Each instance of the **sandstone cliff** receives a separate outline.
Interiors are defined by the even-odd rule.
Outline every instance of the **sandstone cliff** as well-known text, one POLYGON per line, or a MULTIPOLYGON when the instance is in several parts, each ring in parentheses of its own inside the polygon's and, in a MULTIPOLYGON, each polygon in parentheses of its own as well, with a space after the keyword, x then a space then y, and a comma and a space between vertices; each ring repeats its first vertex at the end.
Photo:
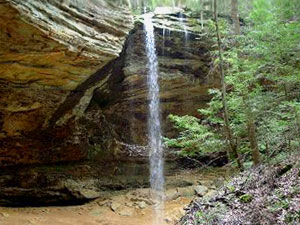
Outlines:
MULTIPOLYGON (((52 149, 48 152, 55 151, 48 138, 39 138, 40 131, 48 128, 49 122, 68 95, 108 63, 119 56, 127 36, 133 25, 133 18, 128 9, 122 8, 104 0, 75 1, 45 0, 26 1, 20 0, 0 0, 0 7, 0 107, 0 137, 1 141, 0 148, 0 166, 18 163, 38 163, 43 158, 47 158, 47 153, 42 157, 38 154, 46 151, 49 145, 52 149), (29 136, 33 140, 27 140, 29 136)), ((81 96, 85 96, 85 101, 78 101, 65 118, 67 120, 76 114, 82 114, 88 104, 92 94, 92 87, 99 85, 95 79, 93 85, 81 90, 81 96)), ((60 157, 64 158, 62 154, 66 155, 69 153, 60 153, 60 157)))
MULTIPOLYGON (((133 18, 128 10, 103 0, 76 1, 42 0, 31 1, 11 0, 0 1, 0 96, 0 188, 0 204, 9 205, 19 205, 28 204, 29 199, 33 199, 32 205, 80 203, 101 196, 101 190, 122 188, 137 185, 148 185, 148 179, 145 172, 137 178, 131 175, 141 170, 135 169, 139 162, 147 162, 148 150, 147 145, 147 125, 148 103, 146 80, 147 76, 147 63, 142 18, 137 17, 134 27, 133 18), (126 173, 126 181, 116 179, 124 178, 126 173), (128 165, 124 161, 134 162, 128 165)), ((166 118, 168 114, 197 114, 197 109, 203 107, 209 99, 208 89, 219 85, 217 74, 211 70, 212 58, 211 54, 212 46, 211 37, 204 32, 197 17, 187 17, 177 10, 166 14, 157 14, 154 18, 156 45, 159 62, 163 135, 173 135, 174 131, 166 118)), ((139 164, 143 171, 148 171, 147 164, 139 164)))

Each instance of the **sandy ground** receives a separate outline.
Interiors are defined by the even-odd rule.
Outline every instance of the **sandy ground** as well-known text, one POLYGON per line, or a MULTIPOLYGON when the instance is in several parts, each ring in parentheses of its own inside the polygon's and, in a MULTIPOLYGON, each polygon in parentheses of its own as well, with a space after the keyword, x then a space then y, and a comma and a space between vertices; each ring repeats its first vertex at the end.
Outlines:
MULTIPOLYGON (((84 205, 79 206, 57 207, 41 207, 35 208, 31 207, 21 208, 16 208, 0 207, 0 225, 154 225, 153 220, 155 217, 151 203, 146 204, 142 207, 139 207, 138 202, 150 200, 145 197, 145 193, 149 193, 149 189, 136 189, 129 191, 124 191, 113 193, 113 195, 101 200, 99 199, 84 205), (119 206, 118 210, 113 210, 112 203, 119 206)), ((199 183, 208 187, 216 183, 224 174, 224 169, 203 171, 181 171, 165 178, 168 180, 176 181, 177 182, 185 180, 198 185, 199 183)), ((184 209, 191 201, 196 196, 190 195, 181 195, 186 197, 172 198, 173 200, 165 202, 164 219, 164 224, 158 224, 161 225, 174 225, 184 214, 184 209)))
MULTIPOLYGON (((134 209, 134 213, 129 216, 122 216, 114 212, 109 207, 101 206, 100 201, 96 201, 82 206, 62 207, 52 207, 30 208, 0 208, 0 224, 3 225, 152 225, 153 213, 151 205, 143 209, 134 209)), ((174 224, 174 221, 180 218, 184 212, 183 208, 191 201, 191 198, 181 198, 168 202, 165 205, 165 217, 169 222, 166 221, 165 224, 174 224)))

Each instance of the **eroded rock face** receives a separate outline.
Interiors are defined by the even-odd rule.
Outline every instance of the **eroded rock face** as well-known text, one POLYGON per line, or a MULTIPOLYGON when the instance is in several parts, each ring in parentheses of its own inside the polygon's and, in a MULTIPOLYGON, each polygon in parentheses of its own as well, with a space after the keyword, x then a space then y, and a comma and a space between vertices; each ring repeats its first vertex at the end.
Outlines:
MULTIPOLYGON (((203 108, 210 98, 207 89, 219 86, 219 79, 217 73, 211 70, 212 60, 211 53, 213 44, 210 37, 200 30, 201 25, 197 22, 195 18, 186 18, 180 13, 167 15, 157 15, 154 17, 156 48, 158 56, 159 70, 160 95, 162 115, 162 123, 165 136, 173 135, 174 131, 167 118, 168 114, 185 115, 198 115, 197 109, 203 108)), ((104 107, 104 114, 109 122, 111 122, 120 139, 125 142, 143 145, 147 144, 148 95, 147 80, 147 60, 145 52, 145 35, 142 23, 137 23, 135 29, 128 42, 123 72, 124 79, 120 85, 121 92, 116 100, 111 102, 104 107)), ((105 97, 100 87, 94 96, 95 100, 105 97)))
POLYGON ((58 122, 67 124, 69 119, 76 114, 81 115, 88 105, 92 96, 93 88, 101 85, 105 79, 94 79, 95 84, 82 87, 85 82, 94 74, 110 62, 118 57, 122 50, 125 41, 129 32, 133 26, 133 19, 128 9, 122 8, 113 4, 107 0, 91 0, 87 1, 81 0, 74 1, 44 0, 27 1, 19 0, 1 0, 0 5, 0 105, 0 166, 28 163, 37 163, 46 161, 48 156, 47 152, 60 152, 59 156, 49 157, 49 162, 56 161, 73 160, 80 159, 84 155, 78 146, 76 141, 67 148, 72 150, 73 154, 68 155, 67 150, 54 150, 53 142, 60 143, 66 138, 70 124, 58 131, 44 133, 40 130, 46 130, 54 114, 72 91, 81 92, 78 101, 69 111, 68 115, 62 120, 57 119, 54 123, 58 122), (76 90, 81 84, 80 91, 76 90))
POLYGON ((127 10, 114 6, 103 0, 95 1, 90 0, 86 1, 81 0, 77 1, 39 0, 33 1, 7 0, 2 2, 0 9, 1 15, 0 19, 2 43, 1 50, 2 56, 0 60, 1 64, 6 66, 1 66, 1 78, 12 83, 24 84, 33 83, 45 86, 58 87, 65 89, 73 89, 105 64, 118 56, 122 49, 126 37, 132 25, 132 18, 127 10))

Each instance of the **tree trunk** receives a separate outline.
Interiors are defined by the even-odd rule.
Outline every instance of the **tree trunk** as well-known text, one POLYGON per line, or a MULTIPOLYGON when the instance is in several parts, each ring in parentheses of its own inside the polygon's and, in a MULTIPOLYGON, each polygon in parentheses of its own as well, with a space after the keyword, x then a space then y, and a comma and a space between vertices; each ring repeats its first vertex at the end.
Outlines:
POLYGON ((237 161, 238 167, 243 170, 243 166, 237 149, 237 145, 234 141, 234 139, 230 125, 228 113, 228 109, 226 97, 226 91, 225 76, 223 64, 223 58, 221 44, 221 39, 218 22, 217 9, 217 0, 214 0, 214 17, 216 29, 217 38, 218 44, 219 60, 219 64, 221 76, 221 80, 222 90, 221 89, 222 95, 222 102, 224 110, 224 120, 226 133, 227 139, 229 143, 229 149, 237 161))
POLYGON ((127 0, 127 2, 129 9, 132 9, 131 0, 127 0))
POLYGON ((240 25, 238 9, 238 0, 231 0, 231 16, 234 26, 234 33, 237 35, 241 34, 240 33, 240 25))
MULTIPOLYGON (((252 115, 249 115, 248 118, 248 136, 250 144, 250 146, 252 153, 252 158, 255 166, 256 165, 260 164, 260 154, 256 137, 256 128, 254 120, 252 115)), ((250 111, 249 113, 251 113, 250 111)))
POLYGON ((256 129, 254 113, 252 112, 251 107, 248 102, 247 96, 249 95, 247 93, 243 93, 243 104, 246 111, 247 126, 248 134, 248 139, 250 143, 250 147, 252 154, 252 159, 254 163, 254 165, 258 165, 261 162, 259 149, 256 136, 256 129))

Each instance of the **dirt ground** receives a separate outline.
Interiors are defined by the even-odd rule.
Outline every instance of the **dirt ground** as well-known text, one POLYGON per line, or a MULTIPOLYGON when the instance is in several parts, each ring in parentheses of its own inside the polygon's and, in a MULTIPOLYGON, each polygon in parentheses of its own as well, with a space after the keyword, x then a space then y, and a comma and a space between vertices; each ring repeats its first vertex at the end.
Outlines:
MULTIPOLYGON (((60 207, 23 208, 0 208, 0 224, 3 225, 152 225, 153 212, 151 206, 149 206, 144 209, 134 209, 132 215, 119 215, 118 213, 114 212, 108 206, 100 206, 101 202, 96 201, 82 206, 60 207)), ((165 218, 167 219, 166 224, 170 224, 182 216, 184 212, 183 208, 190 202, 192 198, 184 197, 165 203, 165 218)))
MULTIPOLYGON (((146 188, 117 192, 105 198, 96 200, 87 204, 79 206, 56 207, 30 207, 18 208, 0 207, 0 225, 153 225, 153 220, 155 216, 153 212, 153 205, 149 196, 149 189, 146 188)), ((215 170, 202 172, 196 171, 182 171, 174 175, 167 176, 167 180, 180 184, 184 181, 189 181, 194 186, 180 187, 172 187, 166 190, 166 199, 163 216, 164 220, 164 224, 159 225, 173 225, 185 214, 184 210, 195 196, 194 187, 201 185, 207 187, 206 194, 214 192, 216 182, 224 176, 224 169, 215 170)))

